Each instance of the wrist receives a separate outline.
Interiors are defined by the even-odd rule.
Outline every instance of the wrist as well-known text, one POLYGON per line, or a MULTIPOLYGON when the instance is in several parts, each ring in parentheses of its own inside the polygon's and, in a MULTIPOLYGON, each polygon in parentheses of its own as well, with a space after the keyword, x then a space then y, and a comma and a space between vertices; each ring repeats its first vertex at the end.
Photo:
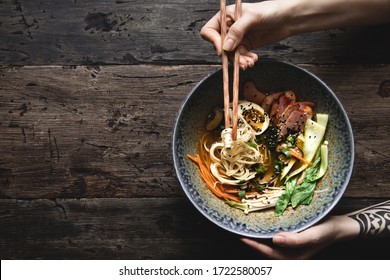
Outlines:
POLYGON ((351 218, 345 215, 340 215, 342 216, 331 216, 329 219, 333 226, 334 236, 334 240, 341 241, 347 240, 354 239, 358 237, 360 233, 360 227, 358 222, 351 218))

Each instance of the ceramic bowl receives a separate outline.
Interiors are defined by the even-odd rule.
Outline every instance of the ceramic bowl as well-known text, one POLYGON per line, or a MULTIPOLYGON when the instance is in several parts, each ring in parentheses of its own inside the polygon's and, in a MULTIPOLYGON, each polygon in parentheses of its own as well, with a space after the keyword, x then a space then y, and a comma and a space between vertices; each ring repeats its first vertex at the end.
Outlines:
MULTIPOLYGON (((353 167, 354 159, 354 144, 353 135, 349 119, 342 105, 334 92, 322 81, 318 77, 301 67, 281 61, 263 58, 258 61, 254 67, 240 72, 240 88, 249 79, 255 82, 257 88, 265 92, 270 92, 291 89, 297 94, 297 100, 315 102, 315 113, 329 113, 329 119, 325 138, 329 143, 328 169, 325 176, 318 182, 312 202, 308 205, 299 206, 294 209, 288 207, 282 216, 275 216, 273 208, 257 212, 246 214, 242 211, 231 207, 208 190, 199 174, 197 165, 187 158, 188 154, 196 154, 200 137, 205 131, 205 120, 214 107, 223 108, 222 71, 218 70, 203 78, 189 93, 185 99, 177 115, 173 135, 173 156, 176 173, 183 190, 190 201, 204 216, 217 225, 227 230, 242 236, 258 238, 272 238, 276 233, 284 231, 296 232, 301 231, 315 224, 325 217, 340 200, 349 182, 353 167)), ((229 68, 231 82, 233 69, 229 68)))

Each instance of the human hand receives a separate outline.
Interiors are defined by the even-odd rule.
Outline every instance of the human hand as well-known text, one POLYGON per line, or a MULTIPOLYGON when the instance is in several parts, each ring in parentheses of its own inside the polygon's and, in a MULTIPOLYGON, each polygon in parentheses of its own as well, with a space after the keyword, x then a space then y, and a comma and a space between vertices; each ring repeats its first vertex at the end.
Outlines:
POLYGON ((262 242, 247 238, 241 238, 243 242, 256 250, 261 254, 271 259, 309 259, 327 247, 335 242, 355 238, 359 235, 360 228, 358 222, 347 216, 331 216, 323 222, 298 233, 286 232, 278 233, 272 238, 273 246, 268 245, 262 242))
POLYGON ((238 48, 240 55, 240 68, 245 69, 248 67, 252 67, 258 59, 258 55, 250 51, 254 49, 280 40, 290 36, 289 30, 286 26, 284 18, 285 18, 282 6, 279 1, 266 1, 258 3, 242 3, 242 14, 239 20, 235 21, 234 18, 235 5, 226 6, 228 32, 222 47, 220 31, 221 33, 220 11, 207 22, 201 30, 201 37, 213 44, 218 55, 221 56, 222 48, 226 51, 230 52, 238 48))
POLYGON ((389 0, 378 0, 374 1, 360 0, 347 1, 343 0, 276 0, 272 1, 263 1, 255 3, 243 3, 241 17, 235 22, 234 17, 235 5, 226 6, 228 32, 222 47, 220 32, 221 32, 220 14, 219 12, 210 19, 203 27, 200 33, 203 39, 207 40, 213 44, 219 56, 223 50, 230 52, 237 48, 241 56, 240 61, 240 67, 244 69, 248 67, 252 67, 259 57, 250 50, 274 43, 291 36, 303 33, 343 27, 378 24, 382 23, 389 22, 390 4, 389 0))

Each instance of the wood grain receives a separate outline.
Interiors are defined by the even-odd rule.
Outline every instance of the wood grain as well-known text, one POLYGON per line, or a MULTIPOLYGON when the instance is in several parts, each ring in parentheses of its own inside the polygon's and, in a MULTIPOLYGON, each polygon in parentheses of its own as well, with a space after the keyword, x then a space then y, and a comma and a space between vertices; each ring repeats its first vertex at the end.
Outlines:
MULTIPOLYGON (((49 198, 118 197, 181 197, 183 194, 175 176, 171 152, 172 132, 177 112, 187 93, 205 75, 220 66, 143 66, 64 67, 54 66, 1 68, 2 85, 0 89, 0 152, 2 156, 0 162, 0 196, 4 198, 49 198)), ((390 106, 387 86, 390 70, 389 66, 379 65, 370 67, 370 79, 366 78, 366 68, 362 66, 325 66, 303 65, 321 78, 337 93, 351 120, 356 144, 356 162, 353 177, 345 195, 352 197, 390 197, 389 183, 390 179, 388 174, 390 153, 387 147, 390 115, 383 114, 390 106)))
MULTIPOLYGON (((172 157, 172 133, 177 113, 186 95, 204 76, 220 68, 220 60, 210 43, 200 38, 199 29, 219 10, 219 3, 210 1, 160 1, 100 0, 70 1, 6 0, 0 3, 0 259, 238 259, 262 259, 260 255, 241 243, 238 236, 220 229, 200 214, 186 198, 175 175, 172 157)), ((299 35, 257 50, 260 57, 270 57, 295 63, 314 73, 334 90, 347 112, 352 124, 356 151, 354 169, 350 183, 343 197, 331 214, 343 214, 390 199, 390 154, 389 150, 390 110, 390 25, 338 29, 299 35)), ((364 259, 368 256, 379 257, 377 252, 390 244, 384 240, 367 241, 358 240, 333 245, 314 258, 321 259, 364 259)))
MULTIPOLYGON (((146 259, 202 259, 206 260, 219 259, 262 259, 262 256, 243 244, 240 240, 240 236, 223 230, 212 223, 198 212, 187 200, 179 198, 150 199, 140 198, 135 199, 102 198, 98 199, 63 199, 49 200, 45 199, 27 200, 2 199, 0 205, 0 259, 127 259, 131 260, 146 259)), ((381 258, 376 251, 390 242, 368 241, 360 241, 335 245, 318 255, 316 259, 364 259, 371 254, 381 258), (357 251, 343 250, 357 245, 361 248, 357 251)), ((341 209, 337 207, 333 213, 344 213, 377 203, 379 200, 356 200, 351 199, 341 201, 340 205, 349 205, 341 209)))
MULTIPOLYGON (((13 1, 1 1, 0 18, 0 60, 3 64, 14 65, 38 65, 57 64, 61 65, 112 64, 162 64, 166 65, 189 64, 214 64, 219 62, 212 45, 200 38, 199 32, 201 28, 219 9, 219 3, 211 1, 161 1, 157 3, 151 0, 139 1, 68 1, 56 0, 43 2, 36 0, 23 1, 19 0, 13 1)), ((269 56, 297 63, 390 63, 390 39, 389 35, 390 25, 379 26, 356 28, 344 28, 312 33, 291 37, 278 43, 256 50, 260 56, 269 56)))

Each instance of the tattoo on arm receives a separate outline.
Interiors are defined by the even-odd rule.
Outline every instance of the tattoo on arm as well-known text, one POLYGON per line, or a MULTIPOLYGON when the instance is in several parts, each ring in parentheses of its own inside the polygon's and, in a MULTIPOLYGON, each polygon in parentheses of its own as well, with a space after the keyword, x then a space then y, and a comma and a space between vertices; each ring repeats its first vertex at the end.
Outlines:
POLYGON ((355 212, 349 214, 348 216, 358 222, 360 226, 360 237, 366 238, 381 237, 385 236, 390 237, 390 200, 355 212))

